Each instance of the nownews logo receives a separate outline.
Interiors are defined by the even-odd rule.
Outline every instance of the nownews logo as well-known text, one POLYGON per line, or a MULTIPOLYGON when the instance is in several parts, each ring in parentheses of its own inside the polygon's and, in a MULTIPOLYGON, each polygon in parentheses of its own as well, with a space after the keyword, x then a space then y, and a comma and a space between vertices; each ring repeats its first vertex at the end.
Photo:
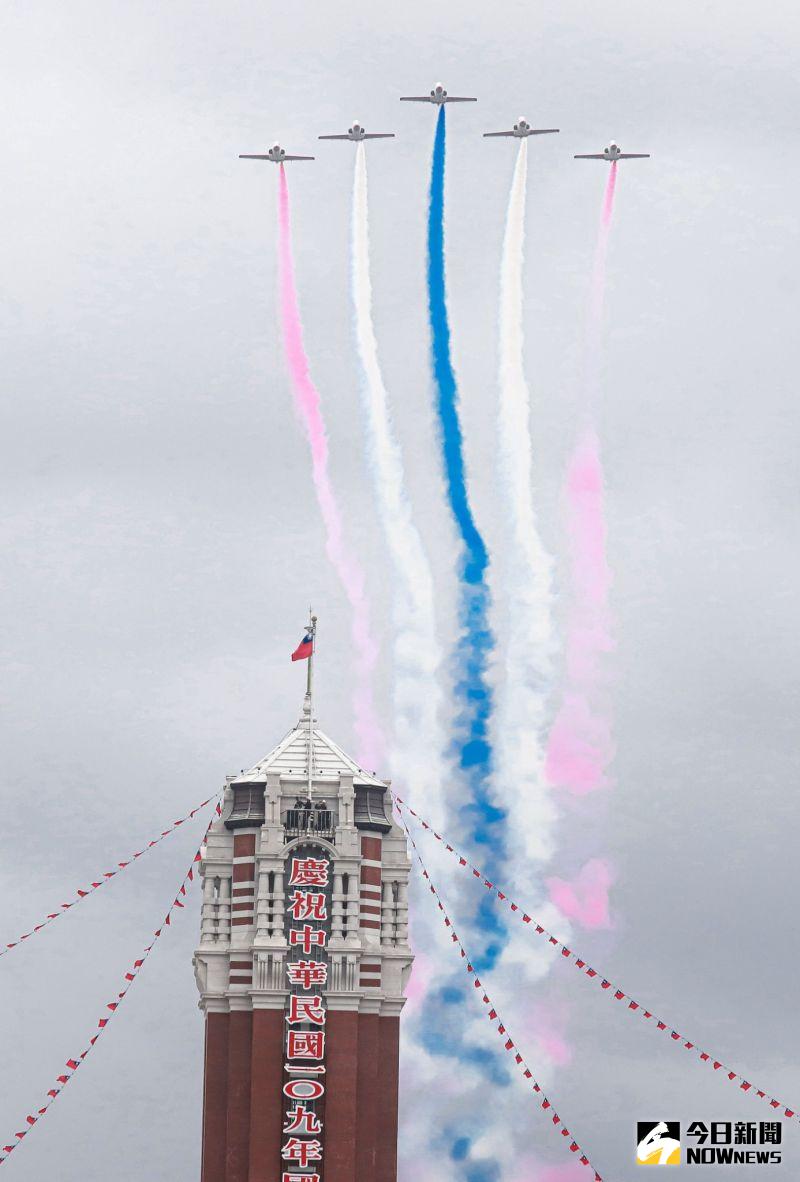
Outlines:
POLYGON ((637 1122, 637 1163, 644 1165, 679 1165, 681 1160, 680 1126, 678 1122, 637 1122))
MULTIPOLYGON (((767 1146, 779 1146, 782 1141, 782 1125, 779 1121, 692 1121, 686 1130, 685 1165, 704 1165, 781 1164, 781 1151, 767 1146)), ((637 1122, 637 1165, 681 1165, 681 1127, 679 1122, 637 1122)))

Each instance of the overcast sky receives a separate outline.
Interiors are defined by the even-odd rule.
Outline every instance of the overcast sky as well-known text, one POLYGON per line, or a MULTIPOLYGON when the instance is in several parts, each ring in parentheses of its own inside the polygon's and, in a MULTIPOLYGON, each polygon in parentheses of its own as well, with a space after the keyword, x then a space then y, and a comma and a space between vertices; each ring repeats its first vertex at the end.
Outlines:
MULTIPOLYGON (((297 719, 303 673, 288 663, 312 601, 320 614, 318 716, 327 732, 353 750, 347 606, 330 567, 281 354, 275 304, 275 170, 235 158, 279 140, 318 159, 291 172, 298 275, 309 352, 329 420, 333 477, 364 566, 383 644, 380 707, 389 728, 389 568, 365 461, 349 301, 350 146, 316 144, 317 134, 344 130, 353 118, 399 137, 369 150, 373 274, 379 344, 419 521, 435 570, 442 641, 454 635, 453 533, 443 498, 428 371, 424 242, 432 111, 396 102, 437 82, 481 100, 450 117, 447 204, 451 313, 475 512, 491 546, 504 526, 493 474, 498 266, 514 147, 479 136, 523 114, 562 133, 532 144, 526 263, 526 367, 537 405, 533 428, 542 529, 564 577, 559 488, 574 433, 575 379, 604 168, 571 160, 614 139, 653 158, 621 169, 610 255, 601 431, 608 483, 609 557, 613 571, 615 784, 604 807, 578 813, 553 872, 574 873, 578 852, 601 853, 615 864, 612 933, 581 933, 581 945, 634 992, 763 1087, 799 1107, 796 915, 798 651, 798 249, 800 16, 790 2, 579 2, 262 4, 46 0, 5 6, 0 37, 2 332, 5 384, 0 435, 4 546, 2 688, 4 822, 0 882, 5 943, 98 871, 125 856, 270 748, 297 719)), ((18 1182, 198 1178, 203 1033, 190 961, 200 922, 197 899, 163 940, 91 1060, 5 1167, 18 1182)), ((2 961, 2 1144, 84 1040, 178 886, 203 823, 177 835, 84 907, 2 961)), ((555 1075, 553 1092, 604 1176, 632 1180, 637 1119, 757 1119, 769 1113, 630 1019, 569 970, 560 974, 574 1061, 555 1075)), ((529 1121, 533 1144, 551 1136, 522 1089, 497 1119, 529 1121)), ((786 1178, 800 1163, 797 1126, 786 1132, 786 1178)), ((429 1179, 457 1176, 433 1161, 429 1179)))

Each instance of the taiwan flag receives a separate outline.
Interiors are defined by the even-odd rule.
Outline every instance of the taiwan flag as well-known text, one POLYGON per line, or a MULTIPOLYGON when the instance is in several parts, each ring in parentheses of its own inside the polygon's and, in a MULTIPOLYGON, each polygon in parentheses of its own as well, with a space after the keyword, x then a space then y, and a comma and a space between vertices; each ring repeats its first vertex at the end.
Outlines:
POLYGON ((291 658, 292 661, 304 660, 309 658, 313 651, 313 636, 311 632, 307 632, 296 650, 292 653, 291 658))

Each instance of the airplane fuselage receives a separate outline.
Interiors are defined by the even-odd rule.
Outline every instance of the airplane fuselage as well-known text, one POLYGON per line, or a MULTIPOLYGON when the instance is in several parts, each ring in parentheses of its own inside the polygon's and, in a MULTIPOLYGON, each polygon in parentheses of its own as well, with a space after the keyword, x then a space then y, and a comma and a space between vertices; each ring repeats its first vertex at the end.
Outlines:
POLYGON ((616 163, 621 160, 638 159, 644 159, 649 158, 649 153, 634 153, 622 152, 617 144, 613 142, 600 152, 596 153, 591 153, 577 154, 574 159, 582 159, 599 160, 611 163, 616 163))
POLYGON ((441 84, 437 84, 427 95, 411 96, 402 96, 400 101, 427 102, 436 105, 441 106, 449 102, 473 102, 478 100, 472 97, 455 96, 449 95, 447 91, 441 84))
POLYGON ((240 154, 239 159, 250 159, 268 161, 281 165, 286 162, 312 160, 315 157, 288 154, 280 145, 276 143, 269 148, 265 153, 250 153, 240 154))

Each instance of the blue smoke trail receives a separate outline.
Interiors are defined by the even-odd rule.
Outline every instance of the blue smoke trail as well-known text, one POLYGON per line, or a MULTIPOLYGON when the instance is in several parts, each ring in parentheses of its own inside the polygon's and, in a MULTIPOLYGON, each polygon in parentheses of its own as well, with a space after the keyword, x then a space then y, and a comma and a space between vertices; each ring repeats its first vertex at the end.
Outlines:
MULTIPOLYGON (((461 554, 459 559, 460 599, 460 638, 457 652, 455 692, 457 711, 454 746, 468 799, 463 809, 469 824, 469 837, 478 845, 487 847, 490 870, 503 859, 505 811, 495 806, 487 793, 493 759, 488 727, 492 711, 492 693, 487 681, 487 665, 495 644, 488 620, 489 594, 486 578, 489 562, 486 546, 473 518, 466 485, 461 424, 458 411, 458 391, 450 351, 450 330, 447 310, 444 253, 444 188, 446 139, 445 108, 439 108, 431 167, 428 231, 428 293, 434 379, 448 502, 460 534, 461 554)), ((478 929, 495 937, 482 954, 481 968, 490 968, 501 951, 505 929, 489 899, 483 900, 477 916, 478 929)))
MULTIPOLYGON (((495 643, 489 624, 488 551, 472 515, 466 482, 456 377, 452 365, 446 295, 444 241, 445 112, 441 106, 437 119, 430 178, 427 279, 433 374, 447 498, 459 535, 459 633, 454 665, 455 720, 452 751, 457 760, 463 801, 460 811, 466 825, 468 840, 483 849, 481 856, 491 875, 505 857, 505 811, 495 805, 488 793, 493 761, 489 726, 493 708, 492 693, 486 674, 495 643)), ((461 1008, 470 1004, 459 975, 430 990, 424 1001, 417 1036, 429 1054, 481 1069, 483 1080, 503 1089, 511 1083, 506 1064, 493 1052, 473 1044, 465 1031, 461 1008)), ((465 1182, 499 1182, 502 1167, 498 1161, 473 1156, 472 1137, 489 1116, 482 1101, 472 1104, 465 1095, 462 1113, 442 1129, 438 1148, 445 1148, 465 1182)), ((490 897, 483 896, 468 925, 481 937, 471 949, 476 969, 483 972, 495 965, 507 940, 506 929, 490 897)))

